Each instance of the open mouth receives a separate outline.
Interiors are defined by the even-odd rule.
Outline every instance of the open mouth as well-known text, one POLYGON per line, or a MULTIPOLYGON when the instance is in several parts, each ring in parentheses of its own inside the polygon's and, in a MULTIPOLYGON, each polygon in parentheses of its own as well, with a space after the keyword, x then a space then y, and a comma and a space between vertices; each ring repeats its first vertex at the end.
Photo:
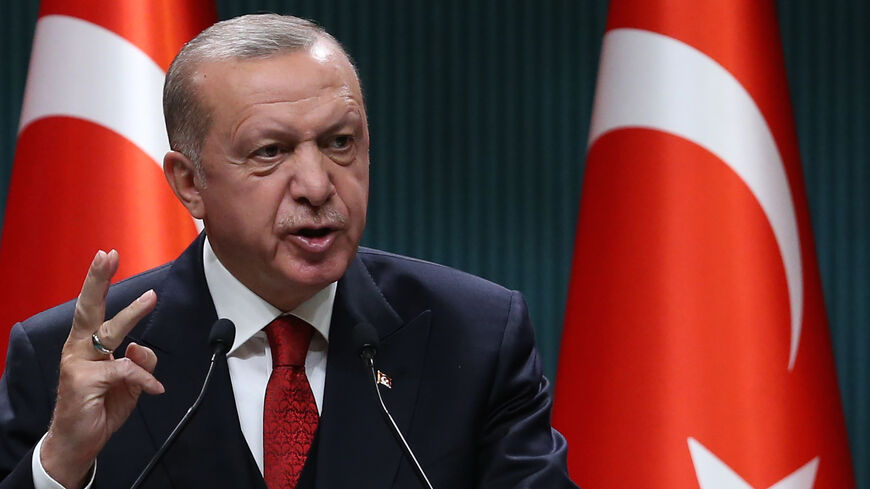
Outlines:
POLYGON ((290 234, 291 241, 295 243, 302 250, 308 253, 317 254, 324 253, 331 248, 336 239, 337 234, 335 229, 331 227, 302 227, 290 234))
POLYGON ((332 228, 301 228, 296 234, 303 237, 308 238, 320 238, 325 236, 332 232, 332 228))

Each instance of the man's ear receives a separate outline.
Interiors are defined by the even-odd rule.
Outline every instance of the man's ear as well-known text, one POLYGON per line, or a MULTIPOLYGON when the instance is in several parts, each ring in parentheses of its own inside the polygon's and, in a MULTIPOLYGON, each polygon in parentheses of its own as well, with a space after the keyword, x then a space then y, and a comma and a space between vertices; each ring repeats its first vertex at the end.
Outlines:
POLYGON ((164 175, 176 196, 194 218, 201 219, 205 218, 205 210, 200 192, 203 183, 198 176, 193 162, 180 152, 170 151, 164 156, 163 167, 164 175))

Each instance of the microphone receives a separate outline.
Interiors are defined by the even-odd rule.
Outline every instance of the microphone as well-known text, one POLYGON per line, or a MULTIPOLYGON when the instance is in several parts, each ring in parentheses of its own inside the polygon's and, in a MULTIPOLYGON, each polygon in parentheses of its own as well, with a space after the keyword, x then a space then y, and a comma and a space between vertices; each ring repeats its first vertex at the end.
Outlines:
POLYGON ((199 407, 212 377, 214 368, 217 360, 224 359, 227 352, 232 346, 235 335, 235 325, 231 320, 224 318, 219 318, 212 326, 209 336, 209 345, 213 351, 208 371, 199 394, 194 402, 163 444, 133 484, 130 489, 138 489, 158 462, 190 420, 199 407))
POLYGON ((410 462, 412 467, 420 482, 426 489, 434 489, 398 426, 391 415, 384 402, 378 386, 378 377, 374 362, 379 345, 379 338, 374 326, 367 322, 362 322, 357 324, 353 331, 354 343, 359 345, 359 354, 365 365, 370 371, 373 384, 383 415, 402 450, 410 462))
POLYGON ((371 324, 367 322, 362 322, 357 324, 353 331, 353 336, 354 343, 360 345, 359 350, 360 357, 364 360, 366 367, 373 368, 373 363, 379 347, 379 340, 377 332, 371 324))
POLYGON ((213 352, 212 362, 215 358, 214 355, 218 355, 222 356, 226 354, 232 346, 235 336, 235 325, 231 320, 224 318, 220 318, 212 326, 209 336, 209 344, 213 352))

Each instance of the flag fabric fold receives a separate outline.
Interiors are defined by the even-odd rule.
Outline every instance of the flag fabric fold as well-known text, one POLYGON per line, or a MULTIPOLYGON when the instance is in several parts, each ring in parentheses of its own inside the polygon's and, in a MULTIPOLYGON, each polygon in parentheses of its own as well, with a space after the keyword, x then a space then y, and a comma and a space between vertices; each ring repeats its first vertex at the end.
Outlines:
POLYGON ((39 311, 77 296, 91 258, 98 249, 117 249, 122 257, 117 280, 174 258, 198 232, 195 223, 172 194, 162 175, 162 156, 168 149, 161 100, 164 74, 174 56, 184 43, 217 19, 213 0, 140 0, 108 3, 98 0, 44 0, 37 21, 0 246, 0 294, 4 299, 0 314, 0 365, 4 364, 6 339, 11 325, 39 311))
POLYGON ((763 489, 839 489, 855 487, 829 336, 782 56, 774 2, 765 0, 612 0, 603 41, 557 380, 554 425, 570 439, 569 464, 573 479, 584 489, 638 488, 763 489))

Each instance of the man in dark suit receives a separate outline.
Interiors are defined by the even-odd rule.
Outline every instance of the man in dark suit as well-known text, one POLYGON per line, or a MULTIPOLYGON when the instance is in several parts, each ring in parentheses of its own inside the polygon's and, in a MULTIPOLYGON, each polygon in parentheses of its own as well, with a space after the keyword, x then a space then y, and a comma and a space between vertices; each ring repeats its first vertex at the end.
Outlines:
POLYGON ((338 43, 318 26, 296 18, 261 14, 215 24, 186 45, 168 70, 163 102, 172 149, 164 158, 164 172, 173 191, 194 217, 203 219, 206 231, 176 261, 109 287, 120 260, 116 252, 97 252, 77 301, 46 311, 13 328, 6 370, 0 388, 0 487, 128 487, 196 396, 210 357, 206 336, 217 316, 234 320, 238 336, 197 414, 150 478, 146 487, 373 487, 420 487, 382 418, 369 374, 362 364, 353 330, 361 323, 373 324, 381 340, 376 365, 383 375, 380 391, 436 488, 575 487, 567 477, 564 439, 549 426, 550 401, 522 296, 450 268, 372 250, 358 249, 367 206, 369 138, 363 99, 355 69, 338 43))

